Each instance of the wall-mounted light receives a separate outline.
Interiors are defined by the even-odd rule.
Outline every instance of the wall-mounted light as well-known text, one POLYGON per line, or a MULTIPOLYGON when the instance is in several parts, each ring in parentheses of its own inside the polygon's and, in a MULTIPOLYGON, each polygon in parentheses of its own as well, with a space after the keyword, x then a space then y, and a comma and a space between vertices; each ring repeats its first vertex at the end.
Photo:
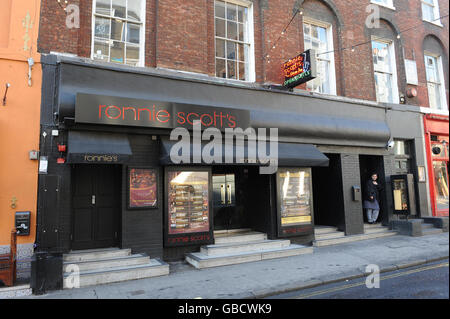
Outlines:
POLYGON ((3 106, 7 105, 6 104, 6 99, 9 86, 10 88, 10 83, 6 83, 5 85, 6 87, 3 99, 3 106))

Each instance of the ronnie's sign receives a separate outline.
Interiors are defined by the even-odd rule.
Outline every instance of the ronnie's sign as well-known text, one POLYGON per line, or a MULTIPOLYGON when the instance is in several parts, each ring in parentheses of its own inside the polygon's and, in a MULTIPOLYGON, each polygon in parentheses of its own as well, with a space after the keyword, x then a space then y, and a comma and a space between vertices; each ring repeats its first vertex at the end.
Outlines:
POLYGON ((283 64, 284 80, 284 86, 291 88, 295 87, 312 79, 316 78, 316 65, 315 50, 308 50, 306 51, 291 59, 290 59, 283 64))
POLYGON ((193 120, 199 120, 204 128, 213 127, 222 130, 226 128, 234 128, 238 127, 245 128, 249 127, 249 111, 229 108, 213 107, 180 103, 135 99, 109 96, 86 94, 78 93, 76 97, 75 114, 75 123, 82 123, 131 126, 163 128, 170 128, 183 127, 192 130, 193 120))

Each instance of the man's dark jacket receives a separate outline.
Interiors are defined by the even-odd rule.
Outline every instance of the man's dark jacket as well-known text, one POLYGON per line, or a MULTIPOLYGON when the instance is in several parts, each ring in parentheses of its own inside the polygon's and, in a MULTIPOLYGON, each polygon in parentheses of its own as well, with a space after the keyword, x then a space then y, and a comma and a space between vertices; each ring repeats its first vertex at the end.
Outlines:
POLYGON ((383 189, 378 181, 377 180, 378 185, 373 184, 372 178, 366 182, 366 200, 371 201, 370 196, 373 196, 379 203, 379 195, 381 190, 383 189))

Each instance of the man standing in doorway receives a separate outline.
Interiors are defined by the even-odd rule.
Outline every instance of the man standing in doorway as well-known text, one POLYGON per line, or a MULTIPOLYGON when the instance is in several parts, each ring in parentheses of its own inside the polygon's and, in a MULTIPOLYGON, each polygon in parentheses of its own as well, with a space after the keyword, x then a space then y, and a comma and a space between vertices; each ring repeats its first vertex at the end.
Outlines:
POLYGON ((370 180, 367 181, 366 186, 366 197, 363 203, 363 207, 366 211, 368 222, 370 224, 375 224, 377 220, 379 213, 380 209, 379 200, 379 195, 382 187, 378 184, 377 180, 378 176, 377 173, 373 173, 370 180))

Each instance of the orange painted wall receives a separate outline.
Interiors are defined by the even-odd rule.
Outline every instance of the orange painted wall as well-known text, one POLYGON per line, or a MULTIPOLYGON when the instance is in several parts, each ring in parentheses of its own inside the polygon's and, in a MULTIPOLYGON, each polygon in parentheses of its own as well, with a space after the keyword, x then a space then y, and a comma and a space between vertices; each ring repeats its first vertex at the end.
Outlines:
POLYGON ((31 211, 31 230, 29 236, 18 236, 18 244, 33 243, 35 239, 37 197, 38 161, 29 159, 29 150, 39 150, 39 133, 42 71, 40 63, 40 56, 37 52, 37 42, 40 6, 40 0, 6 0, 5 6, 2 0, 0 10, 0 24, 9 23, 8 27, 0 28, 0 189, 0 245, 10 245, 10 232, 14 225, 14 215, 16 211, 31 211), (28 86, 28 58, 34 58, 34 65, 32 69, 32 85, 28 86), (10 83, 5 107, 2 102, 5 92, 5 83, 10 83), (13 197, 17 197, 16 208, 11 208, 11 201, 13 197), (29 15, 30 23, 27 33, 27 15, 29 15))

